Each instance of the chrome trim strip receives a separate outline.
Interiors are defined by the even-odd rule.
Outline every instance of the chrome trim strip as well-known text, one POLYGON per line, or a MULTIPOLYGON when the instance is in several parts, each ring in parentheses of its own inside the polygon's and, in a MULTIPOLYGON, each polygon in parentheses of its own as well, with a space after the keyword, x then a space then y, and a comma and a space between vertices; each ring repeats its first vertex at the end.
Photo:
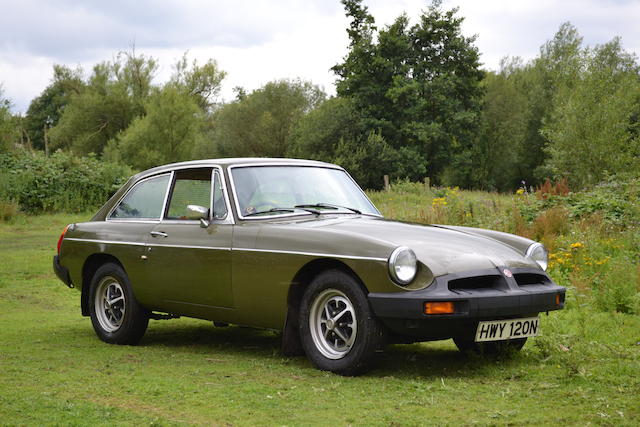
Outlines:
POLYGON ((221 250, 225 251, 229 251, 232 249, 228 247, 213 247, 205 246, 187 245, 165 244, 160 244, 152 243, 148 244, 136 242, 126 241, 117 241, 103 240, 93 239, 71 238, 65 238, 64 240, 84 242, 102 244, 116 244, 138 246, 161 247, 171 247, 193 249, 221 250))
MULTIPOLYGON (((229 192, 227 188, 226 181, 224 178, 224 173, 223 169, 219 166, 213 166, 214 171, 217 169, 219 180, 220 178, 221 185, 226 206, 227 213, 224 219, 212 219, 212 221, 215 224, 221 223, 225 224, 235 224, 235 220, 233 215, 230 201, 229 196, 229 192)), ((214 182, 212 178, 212 191, 211 195, 212 199, 211 208, 213 208, 213 200, 215 188, 213 188, 214 182)), ((213 210, 211 213, 212 218, 213 218, 213 210)))
POLYGON ((118 218, 112 219, 110 218, 113 212, 119 205, 126 196, 136 187, 144 181, 152 179, 166 175, 170 175, 167 187, 165 194, 165 198, 162 205, 163 210, 161 214, 161 218, 164 216, 164 210, 166 202, 166 198, 168 190, 171 186, 173 174, 173 172, 165 172, 157 175, 154 175, 143 178, 133 184, 118 200, 107 214, 105 217, 105 221, 133 222, 159 222, 160 218, 150 218, 146 220, 133 218, 132 219, 118 218))
POLYGON ((275 253, 282 254, 299 255, 308 256, 323 257, 338 258, 358 260, 370 260, 374 261, 387 262, 387 258, 383 258, 362 256, 348 255, 334 254, 320 253, 296 251, 265 249, 239 248, 233 248, 231 250, 236 251, 252 252, 275 253))
POLYGON ((160 220, 150 220, 122 219, 111 219, 107 222, 114 223, 141 223, 152 224, 156 224, 160 223, 160 220))
POLYGON ((236 248, 218 247, 181 245, 163 244, 155 244, 157 243, 148 244, 136 242, 124 241, 116 241, 92 239, 74 238, 66 238, 64 240, 103 244, 114 244, 159 247, 170 247, 196 249, 220 250, 229 251, 256 252, 296 255, 347 259, 360 260, 369 260, 383 262, 387 262, 388 258, 383 258, 362 256, 335 254, 319 253, 299 251, 295 251, 268 249, 236 248))
POLYGON ((194 249, 220 250, 225 251, 231 251, 231 248, 227 247, 213 247, 205 246, 189 245, 167 244, 162 244, 150 243, 146 246, 153 247, 171 247, 175 248, 194 249))
POLYGON ((174 183, 175 175, 175 171, 171 171, 170 173, 170 177, 169 184, 167 187, 163 201, 162 212, 160 219, 164 221, 168 208, 168 200, 169 194, 172 190, 174 183))
MULTIPOLYGON (((236 168, 249 167, 267 167, 271 166, 276 167, 309 167, 330 169, 343 171, 360 191, 365 198, 378 213, 379 214, 362 213, 363 216, 370 216, 383 218, 376 206, 371 201, 366 194, 345 169, 337 165, 330 165, 332 164, 322 165, 296 164, 285 163, 244 163, 227 166, 227 172, 233 191, 233 197, 235 204, 235 212, 238 218, 242 220, 256 220, 280 218, 305 215, 307 214, 300 212, 294 213, 267 215, 263 217, 246 217, 241 214, 234 180, 232 170, 236 168)), ((307 213, 313 215, 313 213, 309 212, 307 213)))
POLYGON ((64 241, 73 241, 93 243, 102 244, 115 244, 126 245, 141 246, 145 246, 145 243, 126 241, 120 241, 104 240, 94 239, 72 238, 65 238, 64 241))

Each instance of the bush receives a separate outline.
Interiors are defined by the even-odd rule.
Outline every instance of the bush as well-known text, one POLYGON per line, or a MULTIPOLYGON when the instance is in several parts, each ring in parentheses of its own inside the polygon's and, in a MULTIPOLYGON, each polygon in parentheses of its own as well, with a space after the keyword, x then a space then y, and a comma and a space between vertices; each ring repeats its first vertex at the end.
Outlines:
POLYGON ((0 201, 17 203, 22 211, 29 213, 56 212, 85 212, 101 205, 121 186, 132 173, 128 167, 116 164, 100 162, 93 156, 81 158, 59 151, 47 158, 42 152, 19 151, 14 153, 5 153, 0 156, 0 201))
POLYGON ((628 178, 613 176, 589 190, 569 195, 566 201, 569 206, 571 212, 571 216, 575 218, 581 218, 597 212, 602 214, 605 220, 609 223, 621 226, 630 226, 640 224, 640 179, 636 178, 628 178))

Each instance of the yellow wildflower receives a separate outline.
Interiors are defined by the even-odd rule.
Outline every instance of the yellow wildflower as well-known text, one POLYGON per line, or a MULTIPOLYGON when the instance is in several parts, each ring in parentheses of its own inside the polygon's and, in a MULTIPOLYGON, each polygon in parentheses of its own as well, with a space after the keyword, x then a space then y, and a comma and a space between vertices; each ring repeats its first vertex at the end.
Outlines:
POLYGON ((585 246, 584 245, 584 244, 580 242, 575 242, 570 245, 571 249, 579 249, 585 246))
POLYGON ((516 192, 516 195, 523 195, 525 191, 523 188, 519 188, 516 192))
POLYGON ((433 198, 432 201, 432 206, 435 207, 442 206, 446 206, 447 204, 446 197, 439 197, 437 198, 433 198))

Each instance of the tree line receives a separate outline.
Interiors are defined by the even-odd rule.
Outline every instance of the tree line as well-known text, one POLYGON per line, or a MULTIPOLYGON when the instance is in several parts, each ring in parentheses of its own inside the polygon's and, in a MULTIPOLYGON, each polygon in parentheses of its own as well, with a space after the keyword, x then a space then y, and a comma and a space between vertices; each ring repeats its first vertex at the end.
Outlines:
POLYGON ((9 101, 0 95, 0 151, 24 149, 70 152, 81 157, 92 153, 104 161, 142 169, 164 163, 196 158, 256 156, 309 158, 337 163, 348 169, 364 188, 380 188, 383 176, 418 181, 428 178, 434 184, 503 191, 541 183, 546 179, 566 178, 574 189, 589 187, 614 174, 637 174, 640 156, 640 67, 636 56, 624 50, 619 37, 596 47, 585 46, 576 28, 569 23, 562 24, 554 36, 541 46, 538 56, 526 62, 517 57, 504 57, 497 71, 483 71, 474 37, 465 37, 461 30, 463 19, 456 9, 447 10, 436 0, 414 20, 403 14, 392 23, 379 29, 362 0, 341 0, 350 21, 348 54, 332 68, 336 76, 336 96, 328 97, 320 87, 303 80, 277 80, 251 92, 235 87, 235 99, 224 104, 217 101, 226 74, 213 59, 201 64, 184 56, 174 66, 174 74, 164 84, 153 84, 158 62, 132 49, 94 67, 90 74, 62 65, 54 66, 52 82, 30 105, 24 117, 11 114, 9 101))

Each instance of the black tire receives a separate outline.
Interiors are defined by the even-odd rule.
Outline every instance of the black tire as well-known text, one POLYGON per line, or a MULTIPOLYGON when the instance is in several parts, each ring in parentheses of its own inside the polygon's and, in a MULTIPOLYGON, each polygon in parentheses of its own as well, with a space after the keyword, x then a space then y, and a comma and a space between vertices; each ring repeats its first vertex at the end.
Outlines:
POLYGON ((466 354, 497 356, 509 356, 521 350, 527 341, 527 338, 522 338, 500 341, 480 342, 476 342, 472 339, 462 338, 453 338, 454 342, 460 351, 466 354))
POLYGON ((304 292, 300 309, 299 328, 302 346, 309 360, 319 369, 333 372, 340 375, 351 376, 361 374, 369 368, 375 352, 384 345, 384 328, 371 309, 364 291, 355 278, 344 272, 337 270, 328 270, 317 276, 304 292), (327 318, 328 310, 335 317, 327 318), (340 317, 337 313, 343 313, 340 317))
POLYGON ((126 273, 120 266, 114 263, 106 263, 97 270, 92 278, 90 286, 89 303, 90 315, 93 327, 98 337, 105 342, 113 344, 135 345, 139 343, 147 328, 150 314, 136 300, 126 273))

